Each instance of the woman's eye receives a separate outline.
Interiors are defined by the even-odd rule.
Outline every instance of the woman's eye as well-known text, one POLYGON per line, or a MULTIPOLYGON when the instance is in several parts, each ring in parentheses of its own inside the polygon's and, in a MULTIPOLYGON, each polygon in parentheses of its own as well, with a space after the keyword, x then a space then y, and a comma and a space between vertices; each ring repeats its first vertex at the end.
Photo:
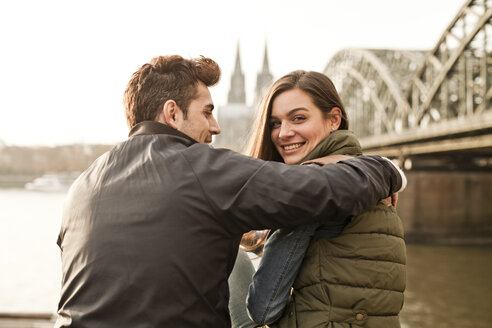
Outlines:
POLYGON ((305 120, 305 117, 303 116, 294 116, 292 120, 295 122, 299 122, 305 120))
POLYGON ((272 121, 270 123, 270 128, 272 128, 272 129, 280 127, 280 122, 272 121))

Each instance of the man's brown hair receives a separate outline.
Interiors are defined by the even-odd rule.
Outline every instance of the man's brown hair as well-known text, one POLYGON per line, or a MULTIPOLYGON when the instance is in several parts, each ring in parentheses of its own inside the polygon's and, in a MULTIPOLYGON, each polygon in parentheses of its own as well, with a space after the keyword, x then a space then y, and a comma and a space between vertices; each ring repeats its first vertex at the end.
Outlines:
POLYGON ((124 104, 127 123, 130 129, 138 123, 148 120, 155 120, 162 109, 166 101, 173 99, 182 111, 185 119, 187 116, 187 112, 190 102, 198 97, 196 87, 198 82, 202 82, 208 87, 215 85, 220 79, 221 72, 217 63, 211 59, 201 56, 198 58, 186 59, 178 55, 173 55, 169 56, 161 56, 153 58, 149 63, 145 64, 133 74, 128 84, 124 94, 124 104))

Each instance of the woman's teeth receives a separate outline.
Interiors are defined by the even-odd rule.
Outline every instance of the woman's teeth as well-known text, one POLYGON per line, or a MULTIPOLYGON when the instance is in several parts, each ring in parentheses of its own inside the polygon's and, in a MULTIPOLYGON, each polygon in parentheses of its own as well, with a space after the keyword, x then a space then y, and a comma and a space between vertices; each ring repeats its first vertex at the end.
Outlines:
POLYGON ((302 143, 296 143, 298 144, 286 145, 288 146, 283 146, 284 150, 291 150, 296 149, 302 146, 302 143))

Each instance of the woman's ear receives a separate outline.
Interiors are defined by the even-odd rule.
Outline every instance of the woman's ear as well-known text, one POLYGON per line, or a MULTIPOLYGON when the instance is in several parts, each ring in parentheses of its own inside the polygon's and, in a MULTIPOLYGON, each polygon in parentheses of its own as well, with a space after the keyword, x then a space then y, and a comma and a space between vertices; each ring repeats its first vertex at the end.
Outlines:
POLYGON ((175 129, 179 129, 181 120, 181 111, 174 100, 167 100, 163 106, 162 110, 158 117, 157 121, 164 124, 168 125, 174 128, 175 129))
POLYGON ((342 115, 340 108, 336 107, 335 107, 331 109, 329 119, 331 123, 332 132, 333 131, 338 129, 341 123, 342 115))

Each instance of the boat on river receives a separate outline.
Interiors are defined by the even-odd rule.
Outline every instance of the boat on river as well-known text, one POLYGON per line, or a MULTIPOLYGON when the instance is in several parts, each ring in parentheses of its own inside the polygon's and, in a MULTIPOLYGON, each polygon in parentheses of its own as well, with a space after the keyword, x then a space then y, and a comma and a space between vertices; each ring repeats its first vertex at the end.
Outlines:
POLYGON ((74 173, 47 173, 40 177, 36 178, 32 181, 25 184, 25 189, 34 191, 57 192, 64 192, 68 190, 72 184, 79 174, 79 172, 74 173))

